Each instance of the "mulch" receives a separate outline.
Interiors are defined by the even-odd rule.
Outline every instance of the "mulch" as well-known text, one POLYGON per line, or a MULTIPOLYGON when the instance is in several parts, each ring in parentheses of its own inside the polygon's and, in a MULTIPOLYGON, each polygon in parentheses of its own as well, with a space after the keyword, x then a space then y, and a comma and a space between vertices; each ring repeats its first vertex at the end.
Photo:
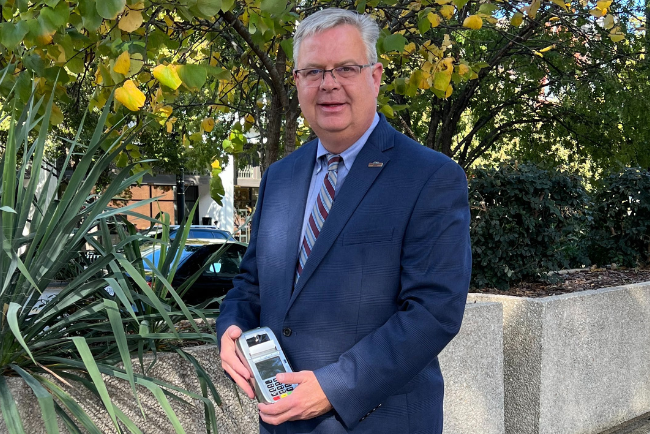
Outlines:
POLYGON ((595 289, 619 286, 635 283, 650 281, 650 268, 640 269, 606 269, 593 268, 576 271, 570 271, 563 274, 554 275, 551 282, 521 282, 513 285, 507 290, 501 290, 494 288, 471 289, 470 292, 529 297, 542 297, 595 289))

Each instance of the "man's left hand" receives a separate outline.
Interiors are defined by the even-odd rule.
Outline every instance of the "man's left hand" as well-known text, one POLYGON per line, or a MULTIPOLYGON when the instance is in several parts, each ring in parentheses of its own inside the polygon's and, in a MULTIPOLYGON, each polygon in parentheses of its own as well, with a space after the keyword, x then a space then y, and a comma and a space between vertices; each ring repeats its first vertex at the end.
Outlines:
POLYGON ((299 372, 278 374, 276 377, 279 382, 287 384, 298 384, 292 394, 272 404, 258 404, 261 420, 272 425, 277 425, 287 421, 296 420, 304 420, 313 418, 322 415, 333 408, 320 386, 316 377, 312 371, 301 371, 299 372))

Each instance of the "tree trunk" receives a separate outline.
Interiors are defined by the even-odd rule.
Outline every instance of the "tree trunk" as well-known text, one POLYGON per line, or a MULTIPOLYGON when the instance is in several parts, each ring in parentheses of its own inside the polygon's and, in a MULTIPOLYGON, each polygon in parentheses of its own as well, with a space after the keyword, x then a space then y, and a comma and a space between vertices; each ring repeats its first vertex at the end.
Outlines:
POLYGON ((285 138, 284 151, 284 156, 291 154, 295 149, 297 138, 298 119, 300 114, 300 110, 297 96, 296 94, 291 98, 289 106, 286 112, 285 138))
POLYGON ((277 95, 273 94, 271 100, 271 107, 269 115, 269 120, 267 130, 266 143, 261 145, 265 150, 261 168, 262 173, 273 163, 279 159, 279 145, 281 136, 282 114, 282 108, 280 99, 277 95))

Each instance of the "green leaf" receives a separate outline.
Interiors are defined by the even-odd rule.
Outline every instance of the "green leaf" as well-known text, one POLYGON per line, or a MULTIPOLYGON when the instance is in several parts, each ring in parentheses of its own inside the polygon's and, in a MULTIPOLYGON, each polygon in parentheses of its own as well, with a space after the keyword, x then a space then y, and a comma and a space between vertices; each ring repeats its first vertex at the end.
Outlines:
POLYGON ((9 434, 25 434, 23 425, 18 412, 15 401, 9 389, 4 376, 0 376, 0 408, 2 411, 3 417, 9 434))
POLYGON ((53 398, 51 394, 31 375, 18 366, 13 364, 8 365, 20 375, 33 391, 38 400, 47 434, 58 434, 59 432, 53 398))
POLYGON ((288 38, 290 39, 285 39, 280 42, 280 45, 287 56, 288 59, 293 59, 293 38, 288 38))
POLYGON ((69 18, 69 8, 67 2, 63 1, 58 4, 55 8, 46 7, 41 10, 39 19, 42 23, 45 30, 49 32, 53 32, 66 24, 69 18))
POLYGON ((386 53, 387 52, 393 51, 402 52, 405 46, 407 42, 406 38, 400 34, 392 34, 383 39, 383 47, 386 53))
POLYGON ((0 206, 0 211, 8 212, 16 214, 16 212, 13 208, 6 206, 2 206, 1 208, 0 206))
POLYGON ((77 336, 71 338, 77 349, 88 372, 88 374, 91 378, 103 403, 113 422, 114 426, 118 427, 114 406, 111 400, 105 383, 102 377, 89 347, 84 337, 77 336))
POLYGON ((485 3, 480 6, 478 13, 482 13, 488 15, 492 15, 493 12, 499 8, 494 4, 490 3, 485 3))
POLYGON ((10 22, 0 23, 0 43, 8 49, 10 50, 14 50, 18 44, 22 41, 27 34, 29 30, 27 23, 24 21, 19 21, 18 23, 14 24, 10 22))
POLYGON ((192 64, 180 65, 182 66, 177 67, 177 72, 182 82, 186 86, 191 90, 197 90, 201 88, 204 84, 207 78, 207 72, 205 68, 199 65, 192 64))
POLYGON ((137 392, 135 384, 135 380, 129 347, 127 342, 126 335, 117 303, 111 300, 104 300, 104 305, 110 321, 113 332, 124 367, 124 369, 129 378, 133 395, 142 413, 144 414, 142 408, 137 392))
POLYGON ((218 14, 222 7, 222 3, 221 0, 197 0, 196 4, 190 8, 190 10, 203 18, 209 18, 213 17, 218 14))
POLYGON ((223 206, 222 204, 223 198, 225 194, 225 190, 221 179, 219 175, 222 169, 213 169, 212 172, 210 182, 210 196, 219 206, 223 206))
POLYGON ((452 1, 456 6, 458 10, 459 10, 467 4, 469 0, 452 0, 452 1))
POLYGON ((101 0, 96 3, 97 12, 100 16, 106 19, 115 19, 124 9, 126 5, 126 0, 101 0))
POLYGON ((451 75, 443 72, 436 72, 434 76, 433 85, 434 88, 440 91, 445 92, 449 85, 451 80, 451 75))
POLYGON ((88 30, 92 32, 96 31, 102 23, 102 18, 99 14, 97 9, 95 0, 79 0, 78 8, 81 14, 83 26, 88 30))
POLYGON ((427 32, 431 27, 431 23, 427 17, 425 16, 418 21, 418 30, 423 34, 427 32))
POLYGON ((262 11, 274 16, 283 13, 287 6, 287 0, 261 0, 261 7, 260 5, 262 11))
POLYGON ((43 75, 45 69, 45 65, 41 57, 37 54, 33 54, 23 58, 23 64, 30 70, 36 73, 39 77, 43 75))
POLYGON ((235 3, 235 0, 222 0, 222 5, 221 10, 225 12, 228 11, 230 11, 233 7, 235 3))

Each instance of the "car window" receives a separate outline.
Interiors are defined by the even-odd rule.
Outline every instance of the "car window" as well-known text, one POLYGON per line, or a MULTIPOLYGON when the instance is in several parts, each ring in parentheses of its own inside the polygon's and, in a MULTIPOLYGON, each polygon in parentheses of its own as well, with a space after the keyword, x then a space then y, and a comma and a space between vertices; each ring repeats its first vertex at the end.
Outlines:
POLYGON ((232 245, 229 249, 213 262, 209 266, 203 274, 206 276, 211 276, 213 277, 217 275, 228 276, 233 276, 239 273, 239 267, 244 253, 244 249, 237 245, 232 245))
POLYGON ((206 230, 200 229, 190 229, 189 233, 188 238, 205 239, 206 238, 210 239, 214 238, 213 235, 213 231, 206 230))
MULTIPOLYGON (((145 270, 152 270, 147 262, 148 261, 144 261, 145 258, 152 262, 154 266, 158 267, 158 263, 160 259, 160 246, 156 246, 155 248, 149 249, 142 253, 143 261, 145 270)), ((180 256, 179 266, 189 257, 201 247, 201 246, 186 245, 183 251, 179 252, 180 256)))

